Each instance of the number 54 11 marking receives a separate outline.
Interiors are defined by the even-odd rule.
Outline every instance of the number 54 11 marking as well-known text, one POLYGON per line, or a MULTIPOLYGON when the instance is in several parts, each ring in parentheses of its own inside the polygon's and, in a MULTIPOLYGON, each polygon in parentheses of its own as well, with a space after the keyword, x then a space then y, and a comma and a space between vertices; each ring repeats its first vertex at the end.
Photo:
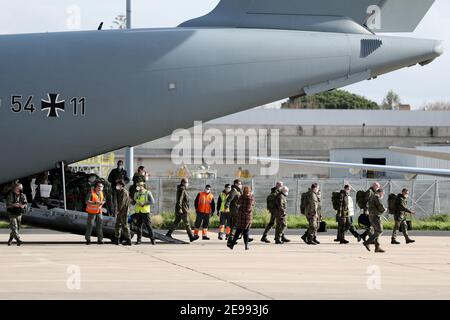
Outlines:
POLYGON ((71 99, 70 102, 73 107, 73 115, 76 116, 78 115, 78 111, 80 111, 80 115, 83 116, 87 115, 86 114, 86 98, 84 97, 81 98, 75 97, 71 99))

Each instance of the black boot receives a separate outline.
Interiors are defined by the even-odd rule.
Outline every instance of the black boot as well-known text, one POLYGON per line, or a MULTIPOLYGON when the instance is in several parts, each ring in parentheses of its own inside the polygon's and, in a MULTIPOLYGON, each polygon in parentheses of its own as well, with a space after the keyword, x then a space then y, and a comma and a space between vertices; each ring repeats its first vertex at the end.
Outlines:
POLYGON ((406 240, 406 244, 410 244, 415 243, 415 240, 413 240, 409 238, 407 239, 406 240))
POLYGON ((340 244, 347 244, 350 242, 348 241, 343 238, 340 240, 340 244))
POLYGON ((361 239, 365 242, 367 241, 368 232, 366 230, 364 233, 360 235, 361 239))
POLYGON ((11 236, 8 241, 7 245, 10 246, 12 245, 13 238, 11 236))
POLYGON ((232 251, 234 248, 235 242, 228 242, 227 245, 227 247, 231 249, 232 251))
POLYGON ((249 249, 249 247, 247 243, 245 245, 245 250, 248 251, 249 249))
POLYGON ((138 238, 136 242, 136 245, 140 245, 142 242, 140 238, 138 238))
POLYGON ((17 246, 21 246, 23 242, 19 239, 16 239, 17 243, 17 246))
POLYGON ((316 244, 320 244, 320 242, 316 239, 318 238, 314 237, 311 239, 313 243, 314 242, 316 244))
POLYGON ((266 243, 270 243, 270 240, 268 240, 266 235, 263 235, 260 241, 266 243))
POLYGON ((199 239, 199 238, 200 237, 191 235, 189 236, 190 242, 193 242, 199 239))
POLYGON ((115 245, 119 245, 119 240, 116 238, 111 242, 115 245))
POLYGON ((369 242, 365 241, 364 240, 363 244, 366 249, 370 252, 371 251, 370 248, 369 242))
POLYGON ((126 241, 123 243, 123 246, 132 246, 132 244, 131 239, 126 241))
POLYGON ((283 244, 283 242, 278 238, 275 239, 275 244, 283 244))
POLYGON ((172 234, 173 232, 169 230, 166 234, 166 237, 172 238, 172 234))
POLYGON ((223 233, 220 232, 218 236, 219 241, 220 240, 223 240, 223 233))
POLYGON ((300 238, 307 244, 310 244, 308 242, 308 238, 306 233, 300 238))
POLYGON ((400 245, 400 241, 399 243, 396 239, 392 239, 391 242, 391 244, 396 245, 400 245))
POLYGON ((284 236, 286 235, 282 235, 281 241, 287 243, 291 242, 292 241, 284 236))

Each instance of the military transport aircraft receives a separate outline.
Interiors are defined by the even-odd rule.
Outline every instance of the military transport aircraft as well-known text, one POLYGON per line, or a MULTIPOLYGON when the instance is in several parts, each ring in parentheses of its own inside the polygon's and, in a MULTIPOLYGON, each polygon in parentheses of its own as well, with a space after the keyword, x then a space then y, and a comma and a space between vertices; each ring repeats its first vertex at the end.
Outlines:
POLYGON ((192 126, 195 120, 206 121, 289 97, 322 92, 373 78, 405 67, 428 64, 444 53, 441 41, 379 35, 374 32, 413 32, 435 0, 222 0, 214 10, 205 16, 185 22, 176 28, 49 33, 0 36, 0 130, 1 136, 0 183, 52 169, 60 162, 71 163, 125 147, 137 145, 168 135, 175 129, 192 126))

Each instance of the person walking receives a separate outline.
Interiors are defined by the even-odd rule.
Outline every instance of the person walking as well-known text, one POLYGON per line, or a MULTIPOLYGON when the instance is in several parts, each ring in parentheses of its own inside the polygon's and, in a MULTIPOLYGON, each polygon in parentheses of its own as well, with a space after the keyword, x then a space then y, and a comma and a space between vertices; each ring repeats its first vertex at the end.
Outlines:
POLYGON ((236 217, 235 223, 236 231, 233 237, 232 242, 227 244, 228 247, 233 250, 234 246, 235 246, 240 235, 242 234, 243 236, 245 246, 245 250, 249 250, 249 233, 253 220, 253 210, 255 203, 255 198, 251 191, 251 187, 245 186, 243 190, 243 194, 239 197, 238 202, 239 208, 236 217))

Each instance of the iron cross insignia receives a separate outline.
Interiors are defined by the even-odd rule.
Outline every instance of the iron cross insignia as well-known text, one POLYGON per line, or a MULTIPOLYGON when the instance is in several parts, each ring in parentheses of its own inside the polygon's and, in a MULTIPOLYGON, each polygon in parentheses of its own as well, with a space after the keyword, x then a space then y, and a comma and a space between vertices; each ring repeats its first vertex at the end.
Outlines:
POLYGON ((41 100, 41 111, 48 111, 47 116, 48 117, 54 117, 59 118, 58 110, 59 111, 65 111, 65 100, 61 101, 58 101, 59 95, 60 94, 53 94, 49 93, 48 96, 48 101, 44 100, 41 100))

